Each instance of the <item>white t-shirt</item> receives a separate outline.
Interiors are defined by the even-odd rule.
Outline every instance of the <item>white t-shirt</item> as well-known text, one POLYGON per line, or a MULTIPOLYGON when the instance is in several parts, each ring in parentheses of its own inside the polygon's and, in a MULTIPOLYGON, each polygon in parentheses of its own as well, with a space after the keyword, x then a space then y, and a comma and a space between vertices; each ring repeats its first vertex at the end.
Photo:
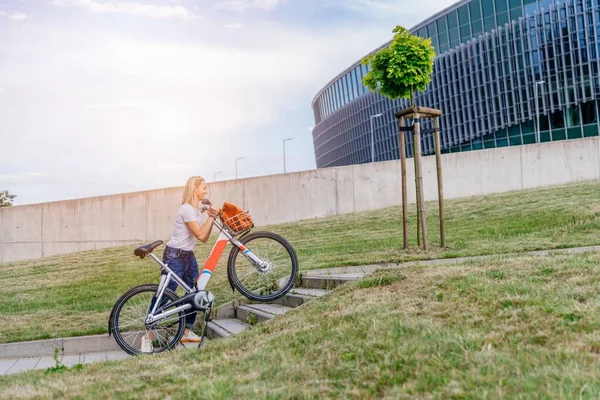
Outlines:
POLYGON ((170 247, 189 251, 193 249, 197 241, 197 239, 186 224, 186 222, 197 221, 202 227, 208 217, 189 204, 185 202, 179 209, 175 220, 173 236, 172 237, 167 244, 170 247))

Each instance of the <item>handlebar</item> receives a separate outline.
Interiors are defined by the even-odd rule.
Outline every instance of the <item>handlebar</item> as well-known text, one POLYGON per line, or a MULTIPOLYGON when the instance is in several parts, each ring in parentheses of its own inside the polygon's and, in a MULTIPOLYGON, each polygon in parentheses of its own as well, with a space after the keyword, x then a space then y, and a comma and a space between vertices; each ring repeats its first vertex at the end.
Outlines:
MULTIPOLYGON (((209 199, 206 198, 201 201, 202 206, 200 208, 201 212, 204 212, 208 210, 212 204, 209 199)), ((219 213, 220 215, 221 211, 219 208, 219 213)))

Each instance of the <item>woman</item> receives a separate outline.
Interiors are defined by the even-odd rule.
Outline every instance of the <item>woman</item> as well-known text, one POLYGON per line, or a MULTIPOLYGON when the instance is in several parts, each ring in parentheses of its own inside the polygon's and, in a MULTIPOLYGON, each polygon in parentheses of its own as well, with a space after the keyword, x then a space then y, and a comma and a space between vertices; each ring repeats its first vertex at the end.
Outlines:
MULTIPOLYGON (((168 242, 163 254, 163 262, 189 286, 193 288, 197 280, 199 273, 197 261, 193 252, 195 244, 199 240, 205 243, 209 238, 214 220, 218 214, 218 210, 212 206, 207 210, 208 218, 204 218, 199 208, 201 201, 206 198, 208 193, 205 179, 199 176, 194 176, 189 178, 185 186, 181 205, 175 218, 173 236, 168 242)), ((198 313, 194 312, 186 316, 186 326, 181 342, 200 342, 202 339, 192 331, 198 313)), ((140 351, 145 352, 152 352, 152 335, 149 331, 142 339, 140 351)), ((174 292, 177 287, 176 282, 172 279, 167 287, 174 292)))

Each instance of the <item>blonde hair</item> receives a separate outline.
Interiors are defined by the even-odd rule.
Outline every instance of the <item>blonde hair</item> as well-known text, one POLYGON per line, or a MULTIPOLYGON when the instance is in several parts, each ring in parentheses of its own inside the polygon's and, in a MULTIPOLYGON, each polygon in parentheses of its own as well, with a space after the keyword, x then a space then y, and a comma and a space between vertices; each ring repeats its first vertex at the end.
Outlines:
POLYGON ((200 183, 206 182, 204 178, 200 176, 191 176, 187 181, 184 188, 183 196, 181 204, 189 204, 196 209, 198 208, 198 204, 194 204, 194 191, 200 183))

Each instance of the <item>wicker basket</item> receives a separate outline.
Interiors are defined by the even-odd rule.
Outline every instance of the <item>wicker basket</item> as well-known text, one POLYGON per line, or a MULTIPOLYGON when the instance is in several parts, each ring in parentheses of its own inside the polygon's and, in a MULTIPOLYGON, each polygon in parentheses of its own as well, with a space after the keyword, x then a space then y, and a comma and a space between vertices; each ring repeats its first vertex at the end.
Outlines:
POLYGON ((223 219, 223 223, 233 232, 237 234, 249 229, 253 227, 253 221, 247 210, 242 212, 235 215, 229 218, 223 219))

